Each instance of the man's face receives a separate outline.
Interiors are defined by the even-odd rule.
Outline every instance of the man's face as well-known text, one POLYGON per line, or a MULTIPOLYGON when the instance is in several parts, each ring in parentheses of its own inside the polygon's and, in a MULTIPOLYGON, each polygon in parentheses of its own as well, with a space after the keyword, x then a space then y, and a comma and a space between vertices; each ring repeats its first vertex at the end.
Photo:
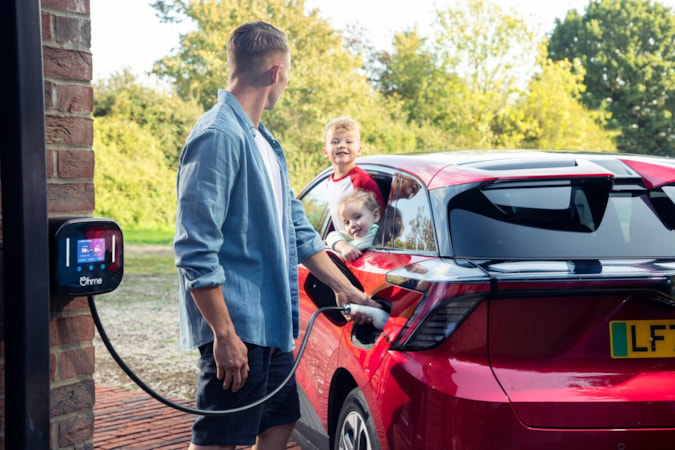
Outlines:
POLYGON ((332 129, 327 132, 324 152, 328 159, 335 165, 343 166, 351 164, 361 153, 361 149, 359 137, 356 130, 336 129, 332 129))

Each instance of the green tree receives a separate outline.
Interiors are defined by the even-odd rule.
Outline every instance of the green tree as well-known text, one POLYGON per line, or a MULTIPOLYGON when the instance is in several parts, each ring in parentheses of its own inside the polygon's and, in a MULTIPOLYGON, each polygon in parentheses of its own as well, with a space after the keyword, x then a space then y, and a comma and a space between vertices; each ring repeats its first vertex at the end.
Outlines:
POLYGON ((459 121, 451 117, 453 110, 446 107, 448 102, 465 90, 465 84, 445 66, 438 60, 437 55, 426 47, 426 39, 419 36, 417 30, 395 34, 393 45, 394 52, 381 54, 380 62, 384 68, 380 74, 378 82, 380 91, 386 96, 401 99, 409 122, 423 123, 428 122, 434 125, 441 126, 459 121))
POLYGON ((466 85, 438 56, 429 46, 426 38, 421 37, 416 29, 396 34, 393 41, 393 52, 381 52, 377 60, 378 70, 370 69, 373 74, 376 88, 390 101, 400 103, 408 127, 413 127, 419 131, 417 141, 419 150, 433 150, 458 148, 472 145, 466 141, 464 132, 469 128, 465 109, 468 90, 466 85))
POLYGON ((107 79, 95 84, 95 102, 93 114, 94 118, 107 117, 117 117, 126 121, 135 123, 142 129, 154 135, 159 141, 159 147, 165 155, 166 164, 175 170, 180 152, 190 130, 195 121, 203 111, 195 101, 186 101, 172 93, 140 85, 135 77, 128 70, 112 75, 107 79))
POLYGON ((584 89, 582 76, 569 73, 570 64, 552 62, 547 59, 545 47, 539 46, 539 57, 533 57, 534 36, 516 13, 506 13, 494 3, 480 0, 468 0, 449 9, 438 11, 438 19, 432 36, 423 39, 416 30, 397 34, 393 40, 393 52, 380 54, 380 71, 374 70, 377 88, 388 98, 400 99, 409 122, 430 125, 433 130, 445 132, 448 144, 445 148, 482 148, 486 147, 615 150, 612 138, 600 126, 606 118, 605 114, 585 108, 580 103, 580 96, 584 89))
MULTIPOLYGON (((422 38, 415 29, 395 35, 392 53, 383 53, 377 62, 381 65, 375 85, 387 98, 399 98, 410 122, 430 126, 445 133, 454 148, 479 148, 492 147, 498 141, 492 130, 493 119, 504 112, 512 98, 519 93, 518 84, 525 75, 519 71, 523 67, 534 67, 534 54, 530 51, 534 44, 534 39, 525 22, 514 14, 503 11, 496 3, 482 0, 466 0, 450 8, 437 10, 437 20, 429 37, 422 38)), ((377 69, 368 71, 378 73, 377 69)))
POLYGON ((175 214, 175 170, 177 156, 193 123, 202 111, 195 102, 185 102, 176 96, 138 85, 133 75, 126 71, 95 85, 94 126, 94 150, 96 154, 95 186, 96 192, 96 215, 115 218, 122 227, 145 228, 167 228, 173 226, 175 214))
POLYGON ((95 120, 94 149, 96 153, 96 169, 94 178, 96 198, 95 215, 114 218, 124 228, 167 228, 173 225, 175 217, 175 181, 176 173, 167 166, 161 144, 160 139, 137 124, 118 117, 102 117, 95 120))
POLYGON ((437 10, 436 35, 437 52, 447 65, 453 67, 462 77, 474 92, 492 92, 499 96, 499 103, 504 104, 522 79, 526 79, 533 68, 537 50, 535 37, 524 19, 514 10, 505 10, 492 0, 462 0, 451 8, 437 10))
POLYGON ((533 68, 536 54, 536 42, 534 36, 523 19, 516 12, 502 9, 496 2, 488 0, 464 0, 455 7, 437 10, 436 37, 436 51, 446 66, 461 77, 468 87, 468 94, 461 99, 466 106, 462 114, 471 125, 462 128, 463 134, 482 147, 494 146, 496 139, 491 126, 495 117, 503 113, 513 98, 519 94, 522 81, 526 79, 533 68))
POLYGON ((526 95, 519 97, 517 101, 496 118, 494 126, 499 145, 508 148, 529 148, 606 151, 617 151, 612 135, 604 130, 603 126, 609 114, 598 111, 589 111, 581 102, 581 96, 585 88, 583 84, 583 68, 577 60, 573 71, 570 61, 553 61, 548 58, 543 43, 538 60, 539 72, 530 80, 526 95))
POLYGON ((582 96, 584 103, 591 109, 601 109, 605 104, 611 116, 608 126, 619 131, 617 145, 619 150, 662 155, 675 155, 675 121, 672 116, 675 109, 675 15, 671 9, 657 2, 642 0, 596 0, 590 2, 583 16, 571 10, 563 21, 557 21, 549 43, 549 54, 553 60, 573 60, 578 57, 585 70, 584 80, 587 90, 582 96))

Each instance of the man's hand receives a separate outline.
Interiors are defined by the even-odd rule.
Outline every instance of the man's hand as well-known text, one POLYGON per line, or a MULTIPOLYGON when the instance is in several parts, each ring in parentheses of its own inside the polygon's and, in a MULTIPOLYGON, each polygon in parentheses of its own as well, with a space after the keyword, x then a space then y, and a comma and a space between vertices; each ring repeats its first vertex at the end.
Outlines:
MULTIPOLYGON (((343 306, 347 304, 357 304, 375 307, 381 309, 381 305, 368 297, 365 293, 353 287, 353 289, 348 292, 343 291, 339 292, 336 292, 336 301, 339 306, 343 306)), ((355 323, 360 325, 368 323, 372 323, 372 319, 363 312, 353 312, 347 316, 355 323)))
MULTIPOLYGON (((381 305, 369 298, 366 294, 355 287, 347 278, 331 259, 325 251, 320 251, 303 262, 304 265, 321 281, 331 288, 335 294, 336 298, 336 302, 338 306, 343 306, 349 303, 354 303, 381 308, 381 305)), ((372 321, 364 312, 356 312, 349 315, 350 319, 358 324, 372 323, 372 321)))
POLYGON ((223 380, 223 390, 231 389, 235 393, 241 388, 247 379, 249 370, 248 361, 248 348, 237 334, 230 317, 228 309, 222 294, 221 286, 216 286, 196 289, 191 292, 193 298, 202 315, 214 333, 213 354, 217 369, 217 378, 223 380))
POLYGON ((225 339, 216 337, 213 346, 213 354, 217 369, 217 378, 223 380, 223 390, 231 389, 235 393, 243 386, 247 379, 249 371, 248 358, 248 348, 235 333, 231 338, 225 339))

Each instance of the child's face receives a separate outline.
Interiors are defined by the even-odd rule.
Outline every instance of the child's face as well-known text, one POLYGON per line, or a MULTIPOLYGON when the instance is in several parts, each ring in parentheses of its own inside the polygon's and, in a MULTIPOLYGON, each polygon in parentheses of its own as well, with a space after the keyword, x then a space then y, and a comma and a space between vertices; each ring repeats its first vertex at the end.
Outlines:
POLYGON ((362 201, 354 201, 343 204, 341 207, 340 213, 344 226, 345 230, 350 237, 355 238, 359 238, 364 236, 372 225, 379 221, 379 210, 371 211, 362 201))
POLYGON ((324 153, 333 165, 342 166, 347 166, 353 163, 356 158, 361 155, 361 148, 358 134, 356 130, 334 129, 327 132, 324 153))

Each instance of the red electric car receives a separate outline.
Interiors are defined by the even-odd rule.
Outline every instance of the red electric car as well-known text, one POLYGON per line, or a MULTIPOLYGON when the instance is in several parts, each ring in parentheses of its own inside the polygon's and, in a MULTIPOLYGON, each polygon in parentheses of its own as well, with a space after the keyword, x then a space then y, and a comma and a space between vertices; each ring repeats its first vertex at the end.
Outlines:
MULTIPOLYGON (((615 154, 586 154, 497 151, 374 156, 360 158, 356 163, 374 177, 388 202, 376 244, 354 262, 345 262, 333 254, 336 263, 353 282, 392 313, 383 330, 348 322, 339 311, 318 316, 297 373, 303 415, 293 437, 306 449, 575 449, 650 450, 675 448, 675 161, 664 158, 615 154)), ((308 320, 317 307, 336 304, 332 291, 300 266, 300 340, 304 335, 308 320)), ((328 169, 317 176, 299 195, 315 228, 324 236, 332 229, 325 192, 328 169)))

